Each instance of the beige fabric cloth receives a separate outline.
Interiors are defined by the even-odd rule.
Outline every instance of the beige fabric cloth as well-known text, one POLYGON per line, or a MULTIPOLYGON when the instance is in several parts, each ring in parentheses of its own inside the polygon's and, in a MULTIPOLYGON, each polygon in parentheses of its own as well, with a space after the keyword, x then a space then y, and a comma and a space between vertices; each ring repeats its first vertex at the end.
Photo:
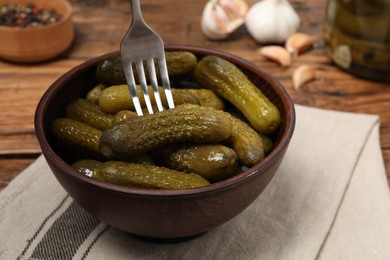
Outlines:
POLYGON ((224 259, 317 259, 326 260, 390 259, 390 197, 379 140, 379 120, 378 116, 336 112, 296 105, 297 120, 295 133, 283 163, 271 183, 252 205, 231 221, 199 237, 185 242, 170 244, 160 244, 144 241, 123 232, 114 229, 92 217, 77 205, 58 184, 42 156, 21 174, 0 194, 0 259, 224 259))

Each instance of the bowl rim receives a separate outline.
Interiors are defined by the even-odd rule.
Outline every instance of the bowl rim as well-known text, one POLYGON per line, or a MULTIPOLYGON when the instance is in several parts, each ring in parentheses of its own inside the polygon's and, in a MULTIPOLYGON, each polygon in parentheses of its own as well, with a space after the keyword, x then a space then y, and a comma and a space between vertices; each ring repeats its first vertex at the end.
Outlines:
POLYGON ((165 49, 169 51, 176 51, 180 50, 193 52, 194 54, 209 55, 215 55, 230 60, 254 73, 259 74, 266 79, 269 84, 273 84, 278 95, 283 97, 282 102, 286 108, 287 114, 290 114, 286 121, 286 130, 279 142, 267 156, 260 162, 254 166, 236 175, 224 180, 202 187, 189 189, 171 190, 163 190, 126 187, 96 180, 79 173, 61 158, 57 154, 52 148, 45 136, 44 121, 44 112, 54 95, 59 91, 59 87, 65 83, 71 78, 81 74, 97 64, 99 60, 120 52, 118 51, 110 52, 88 60, 71 69, 56 80, 46 91, 41 98, 36 109, 34 122, 36 135, 41 146, 42 152, 48 161, 54 160, 58 162, 57 167, 61 169, 67 176, 81 183, 87 184, 95 188, 113 192, 136 196, 159 197, 175 197, 200 195, 230 189, 240 184, 251 180, 253 176, 270 166, 277 163, 279 157, 286 149, 292 137, 295 126, 295 111, 293 103, 286 90, 277 79, 256 65, 244 59, 229 53, 209 48, 186 45, 165 45, 165 49))
MULTIPOLYGON (((65 23, 68 23, 71 18, 72 14, 72 6, 68 1, 64 0, 57 0, 55 1, 59 2, 64 6, 66 10, 61 19, 58 21, 54 23, 44 25, 37 27, 13 27, 2 25, 0 25, 0 29, 3 33, 8 32, 20 33, 25 32, 32 32, 47 29, 53 28, 61 25, 65 23)), ((35 3, 35 0, 29 0, 25 2, 28 3, 35 3)), ((12 0, 6 0, 8 1, 4 1, 4 3, 12 3, 12 0)), ((51 1, 47 1, 47 3, 51 3, 51 1)))

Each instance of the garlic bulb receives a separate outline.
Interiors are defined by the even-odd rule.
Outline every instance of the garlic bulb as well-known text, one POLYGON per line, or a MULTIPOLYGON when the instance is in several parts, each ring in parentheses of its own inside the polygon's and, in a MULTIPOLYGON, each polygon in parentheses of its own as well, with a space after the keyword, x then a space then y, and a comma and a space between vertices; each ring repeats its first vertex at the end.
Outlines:
POLYGON ((203 11, 201 21, 201 28, 205 36, 209 38, 209 39, 218 40, 227 38, 229 34, 233 32, 245 22, 245 17, 248 10, 248 4, 243 0, 210 0, 206 5, 203 11))
POLYGON ((282 43, 293 33, 298 29, 300 22, 300 18, 288 1, 289 0, 262 0, 251 7, 248 12, 245 21, 248 31, 255 40, 261 43, 282 43))

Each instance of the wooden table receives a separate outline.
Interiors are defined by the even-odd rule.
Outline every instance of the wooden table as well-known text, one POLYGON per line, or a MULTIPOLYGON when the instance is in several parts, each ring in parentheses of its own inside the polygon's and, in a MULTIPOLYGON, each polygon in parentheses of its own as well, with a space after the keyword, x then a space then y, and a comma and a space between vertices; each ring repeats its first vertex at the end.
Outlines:
MULTIPOLYGON (((295 103, 315 107, 360 113, 376 114, 380 116, 381 124, 381 145, 388 179, 390 185, 390 84, 362 80, 346 73, 334 66, 325 54, 322 39, 322 24, 326 0, 313 1, 295 0, 290 1, 301 17, 300 31, 319 37, 320 41, 316 48, 298 57, 291 67, 283 68, 255 53, 260 46, 253 41, 244 27, 237 31, 227 40, 218 42, 207 40, 200 30, 200 19, 206 0, 141 0, 145 20, 163 37, 166 44, 183 44, 207 47, 224 51, 240 56, 258 65, 278 78, 285 87, 295 103), (291 75, 295 68, 303 64, 310 64, 318 70, 317 79, 297 92, 292 86, 291 75)), ((36 139, 33 125, 35 108, 40 98, 45 91, 57 78, 70 69, 90 58, 119 49, 120 42, 130 23, 130 10, 129 1, 121 0, 69 0, 74 8, 73 19, 76 32, 76 36, 73 46, 62 56, 49 62, 31 65, 21 65, 0 61, 0 190, 39 156, 41 152, 36 139)), ((256 0, 250 0, 248 4, 254 4, 256 0)))

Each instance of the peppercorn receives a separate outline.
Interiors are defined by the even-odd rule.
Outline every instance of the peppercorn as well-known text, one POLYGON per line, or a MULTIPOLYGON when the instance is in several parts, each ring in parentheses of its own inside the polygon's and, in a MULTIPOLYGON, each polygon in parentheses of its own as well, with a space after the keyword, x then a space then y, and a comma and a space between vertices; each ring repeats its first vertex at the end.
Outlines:
POLYGON ((0 26, 17 27, 25 28, 28 27, 36 27, 44 25, 51 24, 57 22, 62 19, 62 15, 58 13, 55 9, 45 9, 37 7, 35 4, 31 3, 24 5, 15 5, 6 3, 0 6, 0 26))

